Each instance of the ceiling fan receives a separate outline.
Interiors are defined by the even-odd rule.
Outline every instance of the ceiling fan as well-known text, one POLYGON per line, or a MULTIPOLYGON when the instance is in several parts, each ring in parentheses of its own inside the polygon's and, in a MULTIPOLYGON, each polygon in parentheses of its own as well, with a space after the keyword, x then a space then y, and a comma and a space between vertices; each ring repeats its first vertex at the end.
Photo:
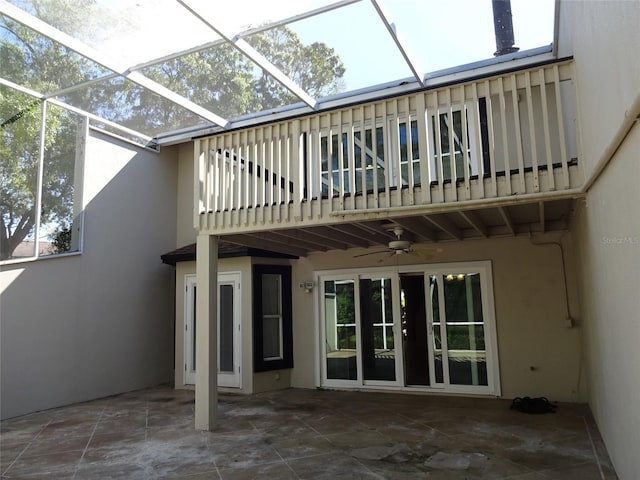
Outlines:
POLYGON ((415 255, 425 260, 431 258, 436 254, 442 252, 442 248, 433 246, 424 246, 416 247, 410 240, 402 239, 404 229, 398 225, 388 229, 393 232, 397 239, 389 241, 386 249, 363 253, 362 254, 354 255, 354 258, 359 257, 384 253, 386 253, 392 256, 394 255, 409 254, 415 255))

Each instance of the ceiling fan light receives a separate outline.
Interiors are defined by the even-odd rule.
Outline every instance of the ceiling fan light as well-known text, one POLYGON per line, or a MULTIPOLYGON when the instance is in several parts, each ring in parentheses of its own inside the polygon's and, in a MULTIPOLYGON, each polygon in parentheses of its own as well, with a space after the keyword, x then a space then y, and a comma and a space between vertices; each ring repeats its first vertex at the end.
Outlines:
POLYGON ((396 251, 400 250, 402 251, 407 250, 411 247, 411 242, 406 240, 396 240, 394 241, 390 241, 388 245, 388 248, 396 251))

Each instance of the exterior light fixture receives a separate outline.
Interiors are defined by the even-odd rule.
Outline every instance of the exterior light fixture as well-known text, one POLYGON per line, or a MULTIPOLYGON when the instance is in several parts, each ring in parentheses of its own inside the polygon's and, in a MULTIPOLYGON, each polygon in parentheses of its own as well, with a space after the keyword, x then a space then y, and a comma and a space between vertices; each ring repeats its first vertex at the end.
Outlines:
POLYGON ((300 282, 299 285, 300 288, 304 289, 306 293, 310 293, 313 289, 315 286, 315 282, 311 281, 306 281, 304 282, 300 282))

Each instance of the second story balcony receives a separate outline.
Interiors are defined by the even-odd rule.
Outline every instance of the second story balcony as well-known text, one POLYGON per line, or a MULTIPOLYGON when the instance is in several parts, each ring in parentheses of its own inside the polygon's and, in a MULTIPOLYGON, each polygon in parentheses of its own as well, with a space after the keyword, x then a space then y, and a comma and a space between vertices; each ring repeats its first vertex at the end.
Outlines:
POLYGON ((565 60, 459 81, 411 93, 198 139, 195 143, 196 171, 195 225, 198 230, 223 235, 338 224, 463 211, 478 211, 482 209, 499 208, 508 230, 517 233, 504 208, 532 204, 544 231, 544 202, 569 200, 578 196, 583 179, 577 150, 572 62, 565 60))

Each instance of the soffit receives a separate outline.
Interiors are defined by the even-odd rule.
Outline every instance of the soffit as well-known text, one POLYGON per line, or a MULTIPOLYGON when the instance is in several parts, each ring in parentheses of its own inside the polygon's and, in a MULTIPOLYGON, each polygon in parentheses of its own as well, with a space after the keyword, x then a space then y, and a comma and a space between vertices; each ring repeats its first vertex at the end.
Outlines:
POLYGON ((400 227, 402 232, 400 239, 410 241, 418 254, 422 251, 424 261, 437 261, 437 253, 444 251, 450 242, 515 237, 532 237, 554 232, 567 232, 575 207, 575 199, 567 198, 532 202, 519 202, 500 206, 458 210, 442 213, 422 212, 418 215, 397 216, 376 220, 287 229, 275 229, 247 234, 221 235, 221 240, 227 243, 251 247, 261 247, 268 250, 298 256, 303 256, 335 250, 352 250, 354 256, 376 252, 380 255, 370 259, 390 262, 393 256, 388 248, 389 241, 398 240, 393 228, 400 227))

